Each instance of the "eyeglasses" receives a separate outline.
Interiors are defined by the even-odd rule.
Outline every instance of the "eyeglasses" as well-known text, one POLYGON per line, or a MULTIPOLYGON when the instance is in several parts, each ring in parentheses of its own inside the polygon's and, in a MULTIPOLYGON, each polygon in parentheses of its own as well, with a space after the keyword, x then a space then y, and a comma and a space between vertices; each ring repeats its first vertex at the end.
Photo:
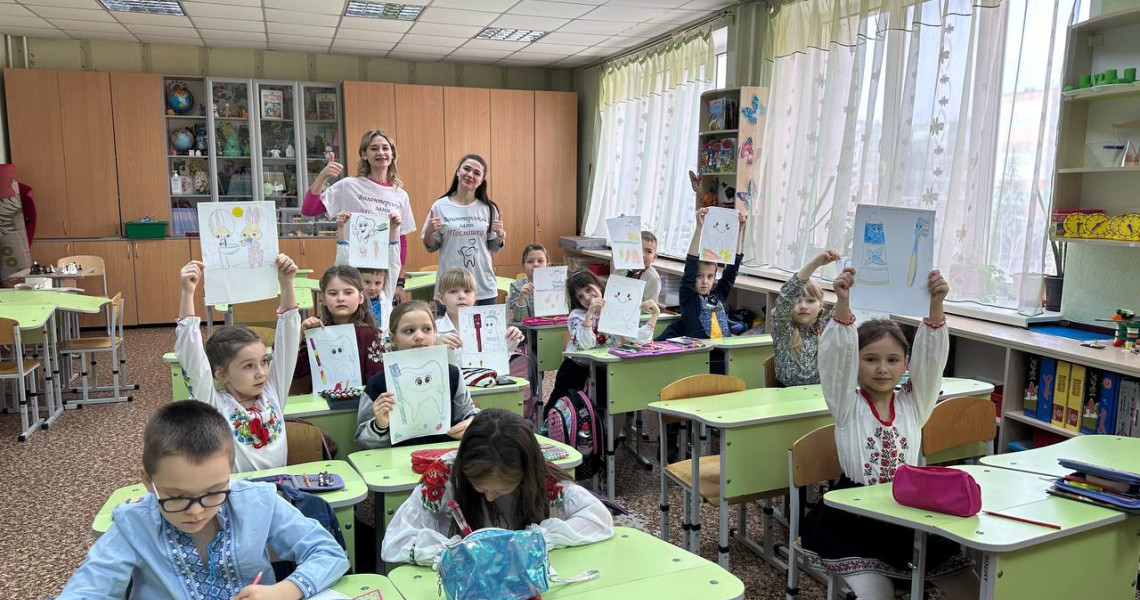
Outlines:
POLYGON ((152 485, 152 490, 155 494, 156 500, 162 510, 168 513, 176 513, 186 511, 196 503, 201 505, 204 508, 211 508, 219 506, 226 502, 231 492, 229 489, 210 493, 194 497, 182 497, 178 496, 166 498, 161 498, 157 491, 157 487, 152 485))

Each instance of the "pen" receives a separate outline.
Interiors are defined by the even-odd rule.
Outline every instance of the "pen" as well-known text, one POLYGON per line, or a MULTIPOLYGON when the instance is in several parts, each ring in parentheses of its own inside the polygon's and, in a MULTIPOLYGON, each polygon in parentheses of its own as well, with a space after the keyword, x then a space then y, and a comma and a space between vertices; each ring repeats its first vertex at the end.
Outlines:
POLYGON ((461 535, 464 537, 471 534, 471 529, 469 525, 466 521, 456 501, 453 499, 448 502, 447 507, 448 508, 461 531, 461 535))
POLYGON ((254 586, 258 585, 262 577, 263 572, 259 572, 254 579, 252 584, 250 584, 254 586))
POLYGON ((983 511, 983 513, 988 515, 1025 523, 1049 528, 1058 530, 1062 529, 1060 525, 1038 521, 991 511, 983 511))

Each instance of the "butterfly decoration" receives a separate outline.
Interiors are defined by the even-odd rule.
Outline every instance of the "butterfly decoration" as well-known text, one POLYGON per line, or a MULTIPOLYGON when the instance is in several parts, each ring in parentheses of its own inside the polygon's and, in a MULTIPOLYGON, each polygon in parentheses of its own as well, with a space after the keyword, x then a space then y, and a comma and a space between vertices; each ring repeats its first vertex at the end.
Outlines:
POLYGON ((703 175, 690 170, 688 173, 693 191, 697 193, 701 193, 703 191, 701 186, 703 179, 703 175))
POLYGON ((735 195, 736 198, 743 203, 745 209, 750 210, 750 205, 753 193, 753 180, 750 179, 748 185, 748 191, 737 191, 735 195))
POLYGON ((766 116, 766 106, 762 105, 757 95, 753 93, 751 100, 751 106, 746 106, 741 109, 742 115, 747 119, 750 124, 755 125, 757 122, 757 116, 766 116))
POLYGON ((752 165, 754 161, 754 148, 753 139, 750 135, 741 147, 740 154, 740 158, 745 161, 745 164, 752 165))

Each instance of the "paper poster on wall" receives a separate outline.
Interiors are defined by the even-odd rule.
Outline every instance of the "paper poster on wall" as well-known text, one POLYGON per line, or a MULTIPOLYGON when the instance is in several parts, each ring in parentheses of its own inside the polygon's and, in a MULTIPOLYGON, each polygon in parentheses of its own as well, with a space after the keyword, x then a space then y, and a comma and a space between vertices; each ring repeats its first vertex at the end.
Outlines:
POLYGON ((429 347, 384 353, 384 371, 387 390, 393 392, 396 397, 396 405, 390 417, 390 435, 393 444, 409 439, 446 433, 451 427, 451 397, 449 386, 447 347, 443 345, 434 345, 429 347))
POLYGON ((565 284, 567 276, 567 266, 537 268, 533 270, 534 302, 534 310, 535 316, 541 317, 563 315, 568 314, 567 298, 565 284))
POLYGON ((205 304, 210 305, 241 303, 271 298, 280 294, 275 261, 279 253, 276 208, 273 202, 247 202, 202 202, 197 205, 202 260, 205 264, 205 304))
POLYGON ((933 268, 934 239, 931 235, 936 211, 866 205, 857 205, 854 228, 855 234, 850 265, 856 270, 856 280, 851 292, 851 307, 882 313, 923 316, 929 312, 928 274, 933 268))
POLYGON ((336 390, 362 386, 362 380, 355 328, 353 324, 345 324, 312 328, 305 331, 305 341, 312 377, 312 391, 318 393, 328 390, 336 390))
POLYGON ((389 269, 388 249, 389 245, 389 223, 386 216, 352 212, 346 226, 348 233, 348 249, 349 265, 358 268, 389 269))
POLYGON ((608 230, 610 238, 612 254, 612 268, 619 270, 635 269, 639 270, 644 268, 640 233, 641 229, 641 220, 639 216, 622 216, 606 220, 608 230))
POLYGON ((602 309, 598 326, 599 332, 636 339, 638 335, 642 300, 645 284, 643 280, 611 275, 608 280, 604 294, 605 303, 602 309))
POLYGON ((699 260, 727 264, 733 263, 737 248, 740 224, 737 210, 719 207, 710 207, 705 217, 701 234, 699 260))
POLYGON ((510 369, 509 364, 509 349, 506 334, 507 324, 506 305, 460 307, 458 315, 459 321, 458 327, 462 344, 459 366, 466 368, 474 367, 491 369, 500 374, 508 374, 510 369))

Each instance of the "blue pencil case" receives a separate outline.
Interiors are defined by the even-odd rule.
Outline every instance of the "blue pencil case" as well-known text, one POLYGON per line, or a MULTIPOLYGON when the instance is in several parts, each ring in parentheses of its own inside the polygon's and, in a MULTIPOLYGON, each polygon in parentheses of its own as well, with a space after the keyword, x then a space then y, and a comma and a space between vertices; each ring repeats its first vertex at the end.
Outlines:
POLYGON ((1112 492, 1091 490, 1080 486, 1074 485, 1065 480, 1061 479, 1054 483, 1055 487, 1066 492, 1095 500, 1116 507, 1127 510, 1135 510, 1140 509, 1140 499, 1129 498, 1112 492))
POLYGON ((1140 474, 1105 467, 1072 459, 1063 458, 1059 458, 1058 462, 1061 466, 1078 472, 1095 475, 1108 479, 1127 483, 1133 485, 1140 485, 1140 474))

